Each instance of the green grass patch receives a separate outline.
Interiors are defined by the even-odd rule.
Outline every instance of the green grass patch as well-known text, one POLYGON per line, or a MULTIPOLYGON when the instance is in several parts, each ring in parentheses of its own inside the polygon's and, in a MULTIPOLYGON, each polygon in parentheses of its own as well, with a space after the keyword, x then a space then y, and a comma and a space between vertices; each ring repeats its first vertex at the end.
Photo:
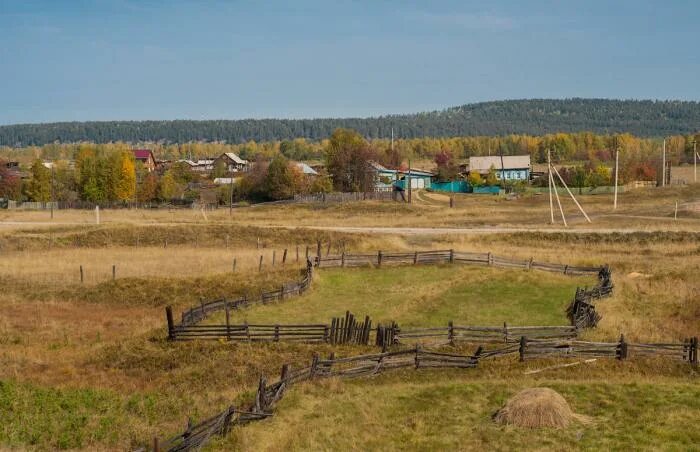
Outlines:
MULTIPOLYGON (((232 314, 232 321, 255 323, 327 322, 334 316, 342 316, 347 309, 359 316, 369 315, 375 323, 395 320, 403 327, 444 325, 451 320, 460 325, 502 325, 504 321, 511 325, 557 325, 568 324, 565 314, 565 308, 573 297, 577 285, 591 285, 595 282, 590 278, 577 278, 541 272, 448 265, 444 266, 388 267, 380 269, 321 269, 317 271, 312 289, 303 296, 264 306, 258 306, 232 314)), ((210 320, 221 323, 223 316, 219 315, 210 320)))
POLYGON ((307 385, 291 390, 279 405, 275 416, 271 420, 236 429, 231 437, 223 439, 212 445, 211 450, 421 450, 589 450, 694 450, 700 441, 700 431, 695 427, 700 414, 700 386, 690 383, 564 383, 560 381, 540 381, 533 385, 553 388, 565 397, 574 411, 592 417, 591 424, 574 424, 564 429, 525 429, 495 424, 491 418, 507 399, 525 387, 522 382, 474 382, 461 378, 436 378, 432 371, 416 380, 399 380, 395 377, 307 385))
POLYGON ((115 448, 131 448, 140 444, 154 431, 154 426, 167 417, 179 416, 180 422, 186 412, 193 410, 186 397, 171 397, 150 393, 137 393, 130 395, 122 395, 112 391, 95 389, 64 389, 43 387, 8 380, 0 382, 0 442, 4 447, 17 448, 30 447, 45 450, 88 448, 97 446, 115 448))

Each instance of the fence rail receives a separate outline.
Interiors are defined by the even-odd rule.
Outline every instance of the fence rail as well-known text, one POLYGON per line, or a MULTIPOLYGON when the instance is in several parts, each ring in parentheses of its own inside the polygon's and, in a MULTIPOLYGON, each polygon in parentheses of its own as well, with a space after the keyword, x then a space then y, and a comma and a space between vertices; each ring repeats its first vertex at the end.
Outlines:
POLYGON ((698 337, 686 338, 682 343, 627 343, 623 334, 618 342, 595 342, 575 340, 565 341, 538 340, 523 336, 520 340, 519 351, 521 361, 546 357, 556 357, 613 358, 623 360, 638 357, 663 357, 688 362, 697 367, 698 361, 698 337))
POLYGON ((371 376, 385 371, 404 368, 425 369, 467 369, 476 368, 480 360, 518 354, 521 361, 537 358, 605 358, 623 360, 635 357, 659 356, 686 361, 697 367, 698 361, 698 337, 687 339, 682 343, 640 344, 627 343, 622 336, 619 341, 611 343, 602 342, 534 340, 522 335, 518 343, 488 350, 480 345, 472 355, 463 355, 436 350, 424 349, 419 344, 409 349, 387 351, 386 346, 381 353, 368 354, 337 358, 333 352, 326 360, 314 355, 310 365, 295 371, 287 364, 283 365, 280 378, 277 382, 268 385, 265 376, 260 378, 254 400, 249 403, 249 408, 243 410, 230 406, 215 415, 195 425, 190 420, 185 431, 161 443, 156 438, 153 450, 184 451, 201 448, 213 435, 226 435, 232 427, 263 419, 272 416, 275 404, 280 401, 289 387, 299 382, 329 377, 352 378, 371 376))
POLYGON ((294 202, 305 203, 309 203, 313 202, 320 203, 335 203, 355 201, 370 200, 390 201, 393 200, 393 193, 390 191, 373 191, 371 192, 342 192, 332 193, 300 194, 294 195, 294 202))
MULTIPOLYGON (((566 310, 572 325, 555 331, 550 327, 526 327, 539 328, 539 332, 530 331, 530 337, 544 339, 567 339, 575 337, 577 330, 596 326, 601 317, 595 310, 594 301, 611 294, 613 286, 609 267, 574 266, 533 261, 533 259, 521 260, 496 256, 491 253, 478 253, 449 250, 437 250, 406 252, 383 252, 360 254, 342 253, 338 255, 321 255, 321 243, 317 247, 317 256, 307 260, 307 265, 299 281, 285 283, 278 289, 261 293, 259 298, 242 297, 234 300, 223 298, 199 304, 182 313, 180 325, 175 325, 170 307, 166 308, 169 338, 175 340, 202 339, 213 339, 242 340, 241 326, 230 325, 228 312, 259 304, 264 304, 303 294, 310 287, 313 276, 313 268, 348 267, 395 265, 441 264, 455 263, 547 271, 573 275, 596 275, 599 283, 591 289, 577 288, 574 299, 566 310), (196 325, 211 314, 220 311, 226 311, 227 325, 211 326, 204 330, 186 327, 196 325)), ((294 335, 316 342, 368 344, 372 335, 378 347, 388 342, 392 344, 418 337, 419 331, 400 331, 396 325, 372 327, 368 317, 363 324, 349 317, 335 318, 327 325, 324 334, 294 335)), ((522 332, 504 324, 504 328, 496 327, 452 327, 438 329, 420 337, 449 341, 511 341, 520 336, 522 332)), ((291 339, 291 334, 251 336, 266 340, 291 339)), ((286 331, 286 327, 281 325, 280 333, 286 331)), ((247 331, 246 340, 251 337, 247 331)))

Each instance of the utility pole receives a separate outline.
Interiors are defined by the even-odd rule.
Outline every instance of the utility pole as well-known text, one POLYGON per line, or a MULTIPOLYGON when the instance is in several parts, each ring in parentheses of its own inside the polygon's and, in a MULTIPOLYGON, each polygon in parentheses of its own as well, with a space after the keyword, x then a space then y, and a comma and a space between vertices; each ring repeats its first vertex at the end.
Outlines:
POLYGON ((51 219, 55 218, 54 217, 54 207, 55 197, 54 168, 54 164, 52 161, 51 168, 51 203, 50 212, 51 219))
POLYGON ((662 187, 664 187, 666 183, 666 139, 664 139, 663 142, 662 166, 662 187))
POLYGON ((391 143, 390 148, 392 152, 394 148, 394 131, 392 126, 391 131, 391 143))
POLYGON ((696 150, 696 144, 697 144, 696 140, 693 140, 693 146, 694 166, 694 181, 696 184, 697 180, 697 160, 698 154, 696 150))
POLYGON ((503 185, 505 190, 505 179, 504 164, 503 149, 502 145, 500 146, 499 147, 500 152, 501 172, 501 182, 503 185))
POLYGON ((615 175, 614 198, 614 211, 617 207, 618 189, 618 184, 619 162, 619 148, 617 145, 617 136, 615 139, 616 148, 615 151, 615 175))
POLYGON ((549 195, 550 213, 551 219, 550 224, 554 224, 554 216, 553 203, 552 194, 553 178, 552 173, 551 156, 551 152, 549 148, 547 151, 548 173, 549 184, 548 185, 549 191, 549 195))
POLYGON ((233 196, 233 177, 231 177, 229 186, 230 188, 230 196, 229 215, 232 216, 232 212, 233 196))
POLYGON ((411 204, 412 202, 412 194, 411 173, 411 162, 409 159, 408 164, 408 172, 406 177, 407 181, 408 193, 408 203, 411 204))

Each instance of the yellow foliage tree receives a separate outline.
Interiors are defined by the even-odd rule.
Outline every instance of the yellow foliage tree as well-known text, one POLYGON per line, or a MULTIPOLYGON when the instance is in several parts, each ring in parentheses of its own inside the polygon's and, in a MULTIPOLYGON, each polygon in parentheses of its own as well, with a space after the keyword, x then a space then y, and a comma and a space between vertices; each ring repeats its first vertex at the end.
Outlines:
POLYGON ((114 196, 117 201, 128 201, 134 199, 136 188, 136 180, 135 165, 132 154, 126 150, 118 153, 116 161, 114 184, 114 196))

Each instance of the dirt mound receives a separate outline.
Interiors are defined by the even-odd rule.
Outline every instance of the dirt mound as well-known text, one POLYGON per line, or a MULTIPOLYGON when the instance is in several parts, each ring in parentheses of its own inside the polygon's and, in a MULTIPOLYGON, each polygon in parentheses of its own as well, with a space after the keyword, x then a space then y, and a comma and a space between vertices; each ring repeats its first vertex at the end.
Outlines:
POLYGON ((590 421, 587 417, 573 413, 565 399, 557 392, 548 388, 530 388, 521 391, 507 401, 504 407, 494 415, 494 419, 497 423, 529 428, 565 428, 574 421, 585 422, 590 421))

